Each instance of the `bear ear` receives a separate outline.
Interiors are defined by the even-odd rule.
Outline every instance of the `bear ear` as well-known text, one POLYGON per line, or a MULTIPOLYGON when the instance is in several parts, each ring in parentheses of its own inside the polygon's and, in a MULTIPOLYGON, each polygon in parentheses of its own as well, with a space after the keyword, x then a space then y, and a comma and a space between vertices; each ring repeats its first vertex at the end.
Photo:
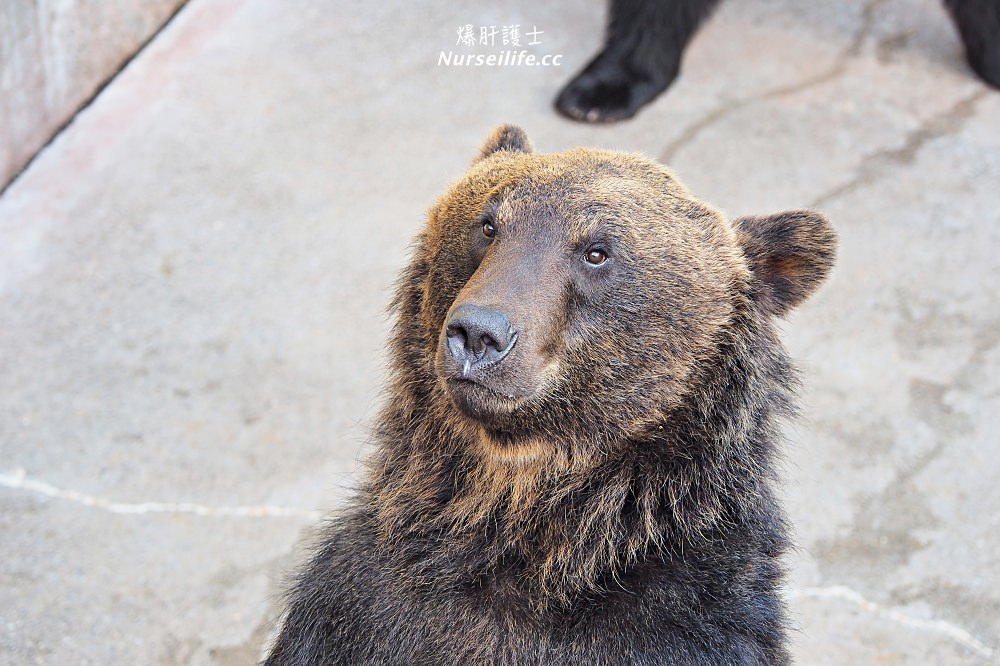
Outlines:
POLYGON ((741 217, 732 222, 754 279, 754 297, 764 310, 774 315, 783 315, 802 302, 817 289, 827 276, 834 263, 837 241, 836 233, 827 218, 819 212, 808 210, 795 210, 764 216, 741 217))
POLYGON ((517 126, 509 124, 505 124, 494 129, 484 144, 477 159, 484 159, 497 152, 503 150, 515 152, 529 153, 533 152, 532 145, 524 130, 517 126))

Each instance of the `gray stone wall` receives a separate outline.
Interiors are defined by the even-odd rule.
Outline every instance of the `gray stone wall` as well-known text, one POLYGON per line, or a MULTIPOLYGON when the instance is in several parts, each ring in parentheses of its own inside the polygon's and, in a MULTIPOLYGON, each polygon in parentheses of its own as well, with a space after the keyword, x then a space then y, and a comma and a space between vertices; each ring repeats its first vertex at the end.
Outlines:
POLYGON ((3 0, 0 4, 0 188, 8 183, 49 139, 150 36, 156 32, 186 0, 3 0))

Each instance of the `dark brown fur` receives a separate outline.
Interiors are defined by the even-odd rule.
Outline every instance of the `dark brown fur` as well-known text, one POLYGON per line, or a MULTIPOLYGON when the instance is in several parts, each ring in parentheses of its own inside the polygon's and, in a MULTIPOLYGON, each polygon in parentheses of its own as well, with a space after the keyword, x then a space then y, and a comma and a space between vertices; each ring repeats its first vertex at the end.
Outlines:
POLYGON ((787 664, 778 584, 786 531, 771 489, 778 418, 790 412, 793 373, 770 322, 811 294, 830 268, 836 239, 824 217, 808 210, 729 222, 694 197, 664 168, 635 155, 585 150, 537 156, 521 129, 505 126, 491 136, 471 171, 436 203, 396 293, 391 376, 367 481, 350 509, 331 523, 319 550, 297 585, 268 664, 787 664), (503 309, 521 335, 509 356, 470 385, 454 379, 443 331, 456 305, 472 301, 503 309), (599 269, 575 261, 596 242, 609 249, 610 261, 599 269), (492 242, 477 236, 485 218, 498 229, 492 242))

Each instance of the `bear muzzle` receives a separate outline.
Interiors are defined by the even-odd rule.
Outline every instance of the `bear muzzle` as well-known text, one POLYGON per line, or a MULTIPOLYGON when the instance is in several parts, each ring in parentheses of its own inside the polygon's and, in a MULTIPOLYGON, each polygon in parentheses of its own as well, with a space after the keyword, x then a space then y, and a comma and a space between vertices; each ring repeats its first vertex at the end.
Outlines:
POLYGON ((455 406, 465 415, 485 424, 491 423, 497 418, 510 414, 538 390, 530 360, 532 356, 524 346, 523 335, 504 312, 488 306, 465 302, 454 306, 446 318, 441 334, 436 362, 436 370, 455 406))

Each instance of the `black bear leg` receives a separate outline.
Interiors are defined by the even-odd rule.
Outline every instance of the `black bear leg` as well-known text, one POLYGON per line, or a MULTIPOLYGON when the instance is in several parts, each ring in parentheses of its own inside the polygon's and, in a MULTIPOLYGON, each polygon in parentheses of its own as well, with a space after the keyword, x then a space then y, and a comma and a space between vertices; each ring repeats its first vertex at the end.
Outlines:
POLYGON ((683 50, 699 25, 719 0, 611 0, 609 25, 604 48, 561 92, 556 101, 557 109, 570 118, 590 122, 611 122, 628 118, 669 86, 678 74, 683 50))
POLYGON ((945 4, 952 16, 964 41, 967 58, 970 65, 979 77, 992 86, 1000 88, 1000 0, 945 0, 945 4))

